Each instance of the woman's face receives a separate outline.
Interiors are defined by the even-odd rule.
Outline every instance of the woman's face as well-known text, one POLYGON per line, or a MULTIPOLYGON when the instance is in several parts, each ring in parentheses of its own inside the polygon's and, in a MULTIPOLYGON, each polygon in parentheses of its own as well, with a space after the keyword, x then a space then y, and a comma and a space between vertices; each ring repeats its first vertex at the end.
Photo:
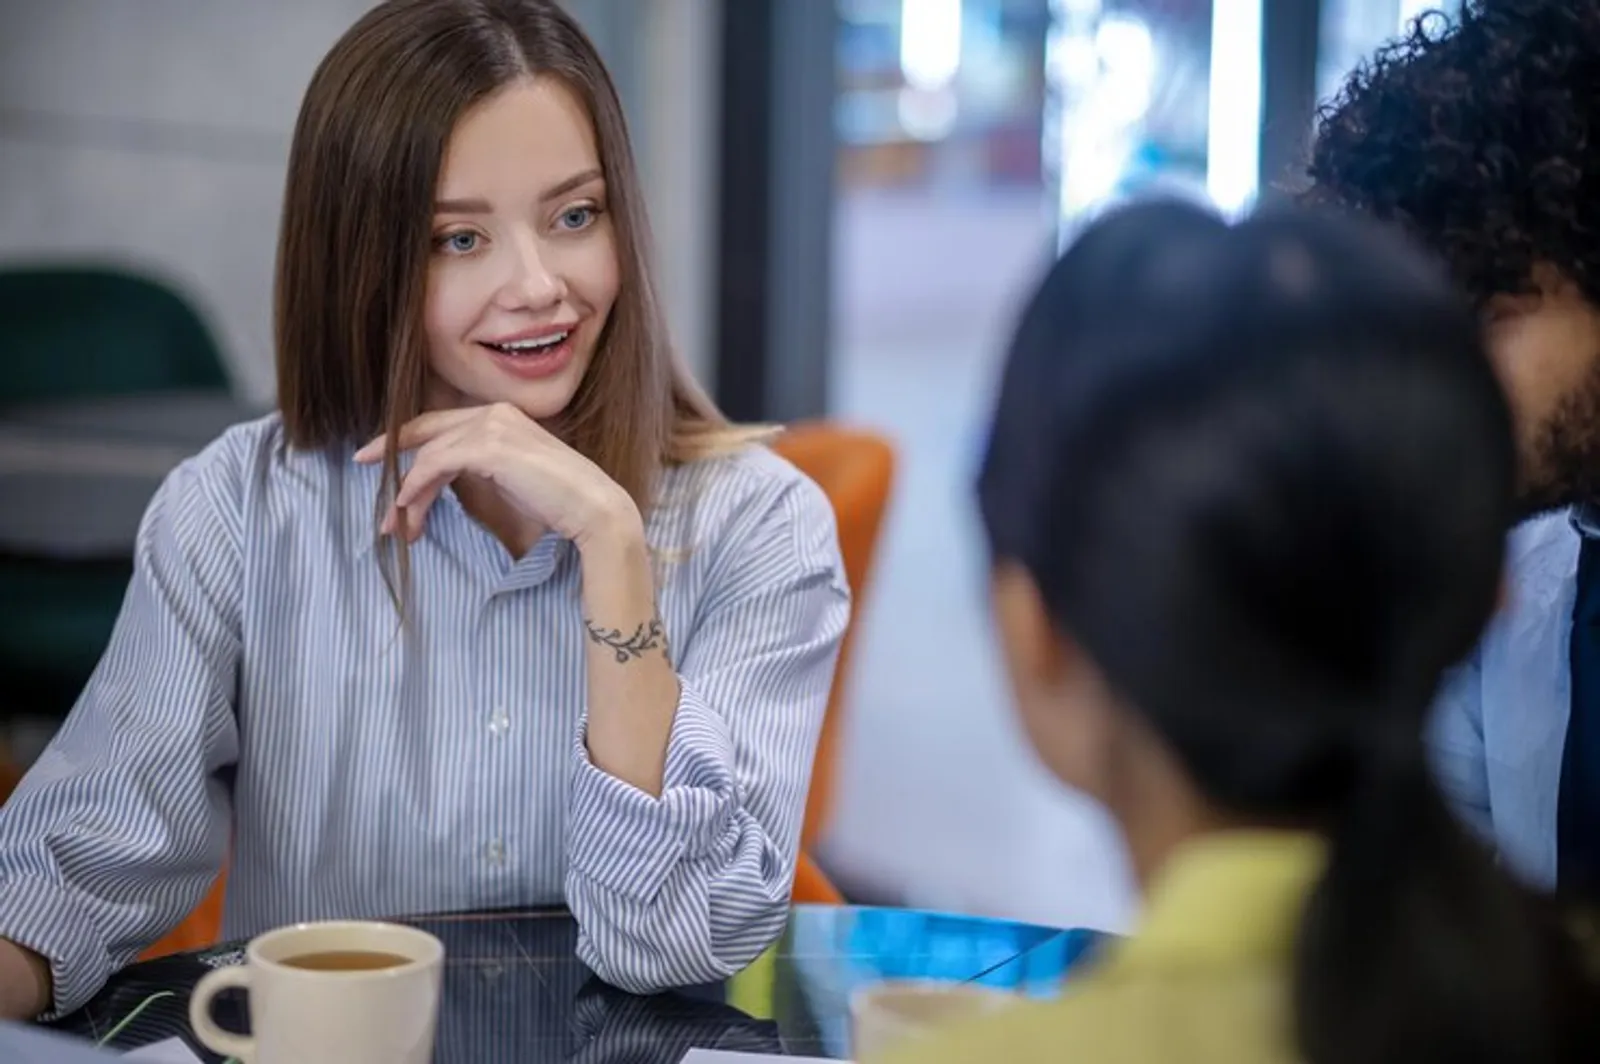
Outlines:
POLYGON ((426 405, 433 409, 510 402, 536 421, 553 418, 567 408, 587 371, 621 284, 616 244, 593 124, 576 96, 556 79, 540 77, 517 81, 474 107, 460 119, 446 147, 434 206, 432 243, 424 316, 431 372, 426 405))

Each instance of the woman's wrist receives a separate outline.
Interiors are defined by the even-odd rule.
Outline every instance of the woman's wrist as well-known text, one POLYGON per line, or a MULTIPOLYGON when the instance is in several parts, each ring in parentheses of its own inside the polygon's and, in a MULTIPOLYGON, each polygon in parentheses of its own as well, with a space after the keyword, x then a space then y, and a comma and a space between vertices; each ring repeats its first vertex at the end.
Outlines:
POLYGON ((591 558, 611 562, 632 557, 647 557, 643 518, 632 499, 624 494, 620 498, 603 507, 587 524, 583 532, 573 540, 586 563, 591 558))

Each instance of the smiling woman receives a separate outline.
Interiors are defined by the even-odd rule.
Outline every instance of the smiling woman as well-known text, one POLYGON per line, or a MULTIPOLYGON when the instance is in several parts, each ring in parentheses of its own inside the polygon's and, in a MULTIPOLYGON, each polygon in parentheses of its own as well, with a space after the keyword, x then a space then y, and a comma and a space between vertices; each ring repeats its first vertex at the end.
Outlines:
POLYGON ((642 200, 615 91, 590 42, 552 0, 390 0, 374 8, 333 47, 310 84, 291 147, 275 288, 280 414, 237 427, 168 477, 143 520, 128 600, 104 659, 66 725, 0 815, 0 1016, 68 1010, 189 912, 232 852, 224 933, 237 938, 297 920, 563 903, 578 916, 581 957, 604 978, 632 991, 711 981, 740 968, 775 939, 785 919, 812 756, 850 607, 830 507, 816 486, 760 444, 766 430, 730 425, 683 370, 668 343, 649 270, 642 200))

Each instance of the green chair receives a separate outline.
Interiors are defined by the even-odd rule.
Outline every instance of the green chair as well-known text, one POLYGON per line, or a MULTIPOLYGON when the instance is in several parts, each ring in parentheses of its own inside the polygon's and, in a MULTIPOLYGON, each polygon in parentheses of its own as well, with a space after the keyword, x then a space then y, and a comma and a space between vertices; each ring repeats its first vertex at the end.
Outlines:
MULTIPOLYGON (((229 391, 229 382, 216 342, 194 310, 181 296, 157 281, 108 267, 0 266, 0 421, 11 407, 172 391, 229 391)), ((78 562, 0 555, 0 677, 6 678, 8 700, 30 711, 56 715, 70 707, 105 647, 131 575, 131 558, 78 562)))
POLYGON ((184 389, 229 389, 229 382, 215 341, 190 305, 160 282, 114 270, 88 267, 0 268, 0 353, 0 410, 11 405, 184 389))

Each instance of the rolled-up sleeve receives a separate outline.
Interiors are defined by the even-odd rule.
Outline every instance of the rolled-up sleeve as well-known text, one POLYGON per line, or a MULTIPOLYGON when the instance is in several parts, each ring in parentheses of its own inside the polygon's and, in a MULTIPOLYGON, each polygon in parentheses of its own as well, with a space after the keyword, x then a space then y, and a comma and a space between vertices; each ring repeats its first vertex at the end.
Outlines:
POLYGON ((592 765, 581 730, 572 747, 573 779, 568 824, 567 897, 580 925, 579 957, 604 980, 634 993, 712 981, 739 971, 778 937, 786 919, 812 763, 850 605, 831 507, 816 485, 797 478, 719 549, 718 571, 692 632, 677 636, 681 693, 667 749, 662 794, 654 798, 592 765))
POLYGON ((217 875, 226 853, 229 796, 220 775, 238 755, 232 706, 239 645, 237 605, 240 563, 237 515, 229 512, 222 458, 211 452, 180 467, 167 478, 147 509, 136 543, 134 573, 108 648, 66 722, 0 813, 0 935, 39 953, 50 963, 54 984, 53 1016, 85 1003, 108 977, 191 912, 217 875))

